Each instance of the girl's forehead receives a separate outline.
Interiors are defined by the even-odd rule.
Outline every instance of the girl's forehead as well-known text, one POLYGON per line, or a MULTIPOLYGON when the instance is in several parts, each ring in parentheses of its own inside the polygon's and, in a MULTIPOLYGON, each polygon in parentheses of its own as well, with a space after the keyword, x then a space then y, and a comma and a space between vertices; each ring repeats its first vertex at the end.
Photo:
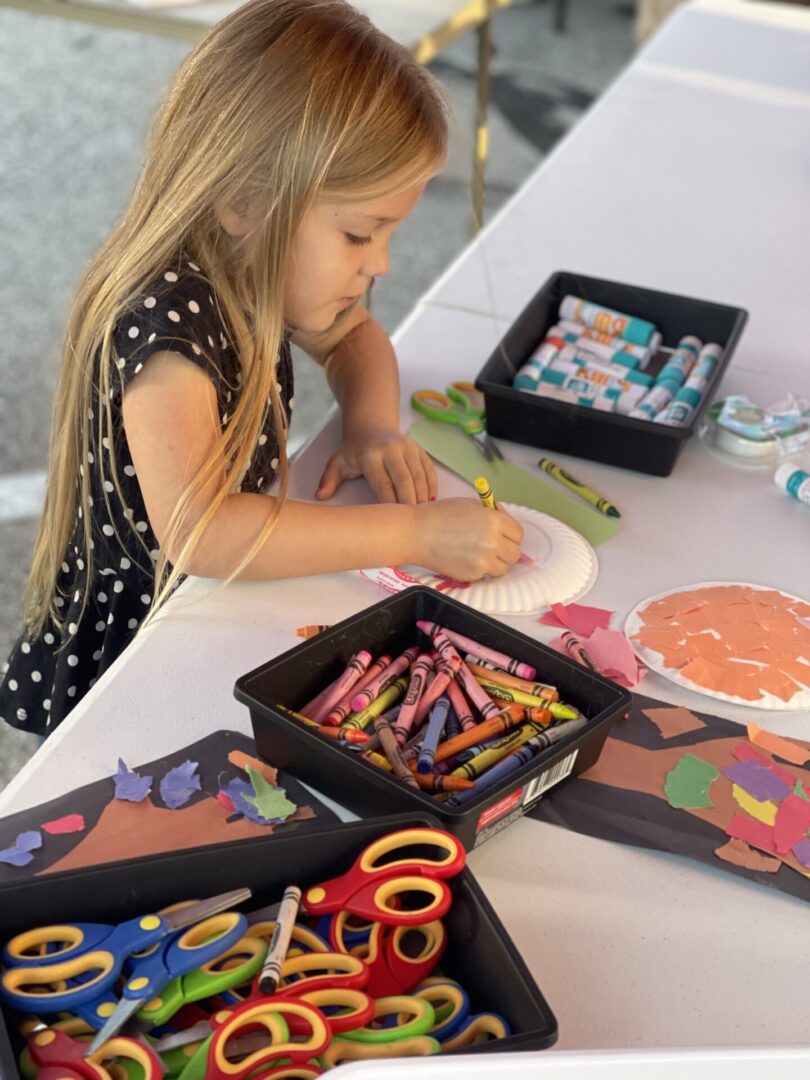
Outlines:
POLYGON ((319 205, 329 214, 341 219, 349 217, 359 219, 370 227, 400 221, 410 213, 424 190, 427 181, 421 181, 395 193, 373 198, 349 198, 337 200, 324 199, 319 205))

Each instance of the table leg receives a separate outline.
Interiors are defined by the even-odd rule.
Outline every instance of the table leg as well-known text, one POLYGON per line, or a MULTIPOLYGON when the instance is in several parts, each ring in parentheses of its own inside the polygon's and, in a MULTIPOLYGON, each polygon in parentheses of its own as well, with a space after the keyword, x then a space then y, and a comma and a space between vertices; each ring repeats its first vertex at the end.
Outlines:
POLYGON ((487 17, 477 29, 478 41, 478 71, 475 122, 475 139, 472 184, 472 212, 471 231, 474 236, 480 229, 483 223, 485 182, 485 170, 488 153, 488 144, 489 138, 487 118, 490 90, 490 62, 493 50, 492 43, 492 14, 494 10, 494 0, 490 0, 487 6, 487 17))

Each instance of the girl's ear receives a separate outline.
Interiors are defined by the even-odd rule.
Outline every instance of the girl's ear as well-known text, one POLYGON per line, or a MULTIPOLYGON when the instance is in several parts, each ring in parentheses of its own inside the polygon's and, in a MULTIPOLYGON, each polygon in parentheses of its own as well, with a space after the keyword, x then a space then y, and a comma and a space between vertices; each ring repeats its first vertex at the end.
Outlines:
POLYGON ((256 205, 244 195, 228 203, 219 203, 216 207, 216 214, 220 224, 231 237, 244 237, 253 231, 260 223, 261 215, 256 205))

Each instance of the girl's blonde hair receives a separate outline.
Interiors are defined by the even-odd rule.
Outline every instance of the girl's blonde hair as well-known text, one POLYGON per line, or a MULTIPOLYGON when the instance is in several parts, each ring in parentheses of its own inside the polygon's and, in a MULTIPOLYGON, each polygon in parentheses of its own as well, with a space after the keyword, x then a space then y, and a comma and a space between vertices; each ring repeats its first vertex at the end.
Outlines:
POLYGON ((144 167, 125 213, 93 259, 83 279, 69 319, 54 410, 46 499, 24 601, 25 630, 34 637, 50 617, 59 624, 57 578, 79 509, 84 529, 88 582, 93 568, 88 453, 92 451, 123 503, 114 455, 102 452, 102 439, 113 448, 111 398, 115 386, 114 327, 142 291, 183 250, 202 267, 212 284, 241 365, 241 394, 214 450, 183 495, 169 523, 157 565, 151 619, 172 590, 211 519, 246 471, 269 403, 280 442, 279 495, 270 518, 231 578, 243 569, 271 533, 287 488, 286 425, 274 365, 284 335, 283 288, 292 242, 304 214, 317 198, 357 201, 396 193, 426 179, 444 159, 447 133, 446 102, 431 76, 403 49, 342 0, 252 0, 213 28, 182 63, 153 129, 144 167), (237 246, 221 226, 215 208, 243 203, 263 208, 261 223, 245 245, 237 246), (196 523, 189 514, 194 502, 225 461, 227 478, 196 523), (178 553, 169 565, 165 551, 178 553))

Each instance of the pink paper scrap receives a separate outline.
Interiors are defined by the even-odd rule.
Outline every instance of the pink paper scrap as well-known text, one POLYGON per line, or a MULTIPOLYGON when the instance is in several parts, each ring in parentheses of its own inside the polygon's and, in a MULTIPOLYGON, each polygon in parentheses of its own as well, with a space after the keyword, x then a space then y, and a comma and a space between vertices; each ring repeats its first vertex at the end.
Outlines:
POLYGON ((45 823, 41 827, 44 832, 53 835, 66 834, 85 830, 85 820, 82 814, 76 813, 72 813, 45 823))
POLYGON ((766 851, 773 854, 777 851, 774 839, 774 828, 762 822, 741 813, 736 813, 726 830, 727 835, 743 840, 753 847, 766 851))
POLYGON ((784 854, 791 850, 796 843, 806 838, 810 822, 810 802, 794 794, 790 794, 780 803, 776 816, 774 826, 774 840, 776 849, 779 853, 784 854))
POLYGON ((576 604, 553 604, 550 611, 540 617, 539 622, 544 625, 571 630, 580 637, 589 637, 597 628, 608 629, 613 612, 606 609, 576 604))

